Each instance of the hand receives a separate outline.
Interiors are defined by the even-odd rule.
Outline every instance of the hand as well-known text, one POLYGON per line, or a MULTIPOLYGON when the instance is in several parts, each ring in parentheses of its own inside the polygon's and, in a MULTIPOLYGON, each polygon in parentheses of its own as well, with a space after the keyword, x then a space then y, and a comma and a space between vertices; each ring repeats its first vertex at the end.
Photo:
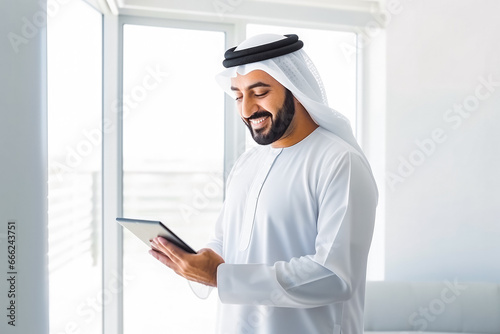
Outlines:
POLYGON ((181 276, 189 280, 215 287, 217 286, 217 267, 225 260, 212 250, 207 248, 202 249, 196 254, 192 254, 185 251, 162 237, 155 237, 151 242, 152 249, 148 252, 155 258, 181 276))

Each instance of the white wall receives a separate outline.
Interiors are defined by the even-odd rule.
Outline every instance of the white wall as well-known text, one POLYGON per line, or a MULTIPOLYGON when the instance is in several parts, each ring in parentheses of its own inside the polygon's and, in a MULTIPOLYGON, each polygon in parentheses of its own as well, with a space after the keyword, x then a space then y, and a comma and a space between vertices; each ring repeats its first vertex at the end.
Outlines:
POLYGON ((470 1, 466 0, 420 0, 416 1, 402 1, 403 10, 387 26, 387 59, 386 170, 388 178, 386 185, 387 196, 386 223, 386 280, 445 280, 500 281, 500 18, 500 2, 493 0, 470 1))
POLYGON ((0 176, 0 333, 5 334, 48 333, 47 265, 47 161, 46 128, 46 106, 45 21, 45 0, 1 0, 0 5, 0 176), (11 229, 10 239, 8 239, 8 221, 16 221, 15 230, 11 229), (13 250, 10 246, 15 246, 15 263, 8 264, 8 256, 13 256, 13 250))

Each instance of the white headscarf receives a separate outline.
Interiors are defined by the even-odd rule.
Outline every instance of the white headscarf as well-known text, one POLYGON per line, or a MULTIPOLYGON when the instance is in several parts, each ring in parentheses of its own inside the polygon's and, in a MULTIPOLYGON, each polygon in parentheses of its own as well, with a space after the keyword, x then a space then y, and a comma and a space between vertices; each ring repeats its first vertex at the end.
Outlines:
MULTIPOLYGON (((363 153, 355 139, 348 119, 343 115, 328 106, 325 90, 319 74, 316 68, 304 50, 300 49, 291 53, 262 61, 231 67, 223 71, 216 76, 216 80, 226 93, 232 96, 235 94, 231 90, 231 78, 235 78, 237 74, 245 75, 255 70, 261 70, 267 73, 290 91, 304 107, 316 123, 321 127, 335 134, 353 147, 364 157, 363 153)), ((286 38, 285 36, 274 34, 264 34, 251 37, 241 43, 234 51, 238 51, 274 42, 286 38)))

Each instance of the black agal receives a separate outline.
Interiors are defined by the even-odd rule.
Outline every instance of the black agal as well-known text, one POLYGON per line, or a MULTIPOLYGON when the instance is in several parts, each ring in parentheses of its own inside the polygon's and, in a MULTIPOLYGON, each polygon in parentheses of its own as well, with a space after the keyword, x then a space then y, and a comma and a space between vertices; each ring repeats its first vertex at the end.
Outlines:
POLYGON ((250 63, 261 61, 280 56, 299 50, 303 47, 303 42, 299 40, 297 35, 293 34, 283 35, 287 38, 266 44, 237 51, 235 51, 236 47, 231 48, 226 51, 224 55, 225 59, 223 62, 223 66, 227 68, 250 63))

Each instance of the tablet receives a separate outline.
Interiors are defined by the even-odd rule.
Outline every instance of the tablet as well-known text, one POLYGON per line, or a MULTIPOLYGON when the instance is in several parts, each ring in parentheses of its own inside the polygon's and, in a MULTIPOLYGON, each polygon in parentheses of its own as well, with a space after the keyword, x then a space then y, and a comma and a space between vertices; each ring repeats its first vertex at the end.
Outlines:
POLYGON ((117 222, 130 231, 150 247, 150 240, 158 236, 162 237, 173 243, 184 250, 189 253, 196 254, 196 252, 174 233, 161 222, 157 221, 139 219, 121 218, 116 218, 117 222))

